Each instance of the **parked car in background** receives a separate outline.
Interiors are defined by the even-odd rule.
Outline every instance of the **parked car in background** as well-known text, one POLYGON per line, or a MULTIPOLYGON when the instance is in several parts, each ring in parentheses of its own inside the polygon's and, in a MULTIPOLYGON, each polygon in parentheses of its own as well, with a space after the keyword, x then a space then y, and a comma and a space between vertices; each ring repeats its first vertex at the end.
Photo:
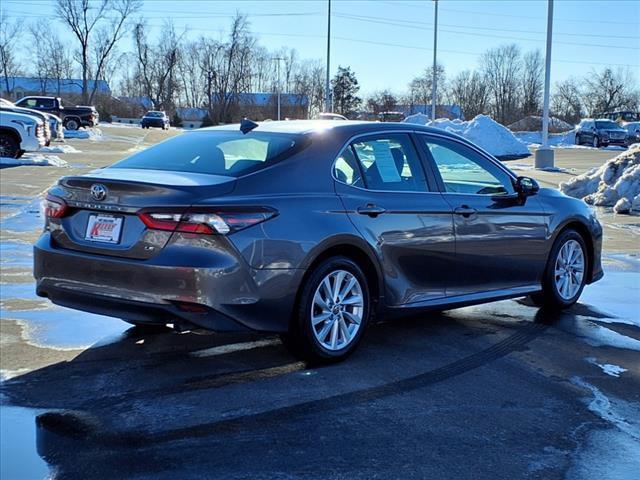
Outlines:
POLYGON ((378 114, 378 120, 382 122, 402 122, 405 117, 402 112, 392 111, 388 111, 386 112, 382 112, 378 114))
POLYGON ((161 128, 164 130, 168 130, 170 127, 170 121, 168 117, 164 111, 148 111, 142 118, 140 123, 142 128, 147 129, 152 127, 161 128))
POLYGON ((59 116, 48 113, 42 112, 35 110, 16 106, 12 102, 0 98, 0 109, 3 110, 12 111, 18 113, 23 113, 35 116, 41 119, 45 122, 45 131, 46 145, 48 146, 52 139, 60 141, 64 140, 64 134, 63 123, 59 116))
POLYGON ((33 115, 14 112, 2 109, 0 112, 0 157, 19 158, 25 152, 30 152, 38 150, 45 145, 46 141, 45 136, 45 121, 33 115))
POLYGON ((56 97, 34 96, 28 96, 19 100, 15 105, 19 107, 29 108, 43 112, 54 114, 62 119, 64 128, 71 130, 77 130, 81 127, 92 127, 98 125, 99 119, 99 115, 94 106, 70 106, 65 104, 61 99, 56 97))
POLYGON ((339 114, 333 113, 328 113, 324 112, 326 113, 321 113, 318 115, 318 119, 321 120, 346 120, 348 119, 344 116, 339 114))
POLYGON ((640 143, 640 120, 635 122, 631 122, 623 124, 622 126, 627 132, 627 145, 631 145, 635 143, 640 143))
POLYGON ((614 111, 610 112, 606 112, 600 117, 612 120, 616 122, 635 122, 640 121, 640 112, 628 111, 614 111))
POLYGON ((588 144, 596 148, 601 146, 616 145, 626 146, 627 142, 627 131, 621 127, 614 121, 607 119, 583 119, 577 127, 575 134, 575 145, 588 144))
POLYGON ((120 318, 137 325, 171 324, 177 329, 243 330, 281 333, 286 346, 303 358, 326 361, 340 360, 356 349, 372 319, 389 318, 421 309, 441 310, 527 295, 537 304, 560 310, 577 302, 584 286, 602 278, 601 256, 602 228, 591 209, 583 201, 565 196, 553 188, 540 188, 534 179, 516 176, 504 164, 465 139, 443 130, 410 124, 344 121, 274 121, 257 124, 246 120, 240 125, 206 128, 173 137, 114 164, 86 174, 64 177, 46 195, 44 230, 33 251, 37 293, 59 305, 120 318))

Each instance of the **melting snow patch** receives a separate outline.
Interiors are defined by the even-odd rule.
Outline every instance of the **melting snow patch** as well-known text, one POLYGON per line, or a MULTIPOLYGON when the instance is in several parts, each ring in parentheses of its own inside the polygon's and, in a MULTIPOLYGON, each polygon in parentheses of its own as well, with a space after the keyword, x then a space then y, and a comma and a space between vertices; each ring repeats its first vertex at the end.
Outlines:
POLYGON ((611 364, 603 364, 597 363, 597 359, 593 357, 589 357, 585 359, 587 362, 599 367, 606 374, 614 377, 619 378, 620 374, 621 374, 627 371, 627 369, 611 364))
POLYGON ((616 213, 629 213, 633 211, 640 211, 640 144, 634 144, 625 152, 608 161, 600 167, 592 169, 585 173, 560 184, 560 190, 567 195, 584 199, 587 203, 598 206, 613 206, 616 213))
POLYGON ((102 138, 102 131, 97 128, 86 128, 88 129, 70 130, 64 129, 64 134, 65 138, 86 139, 97 140, 102 138))
POLYGON ((42 166, 47 166, 64 167, 69 166, 67 162, 54 155, 44 155, 37 153, 28 153, 19 158, 0 157, 0 165, 7 166, 33 165, 42 166))
POLYGON ((459 120, 438 119, 431 121, 428 116, 421 114, 415 114, 406 118, 403 122, 429 126, 441 129, 464 137, 493 155, 500 157, 514 157, 529 156, 530 153, 526 145, 517 139, 510 130, 498 123, 488 116, 482 115, 478 115, 472 120, 466 122, 459 120))
POLYGON ((50 146, 46 147, 42 147, 38 152, 55 153, 82 153, 72 146, 68 145, 61 144, 61 145, 50 146))
POLYGON ((614 428, 603 430, 595 430, 591 432, 587 440, 575 456, 573 464, 565 477, 570 480, 598 480, 606 478, 608 480, 626 480, 638 478, 637 474, 640 470, 640 426, 638 422, 640 411, 638 404, 631 403, 612 397, 608 397, 596 387, 577 377, 573 377, 571 383, 591 392, 593 396, 588 402, 588 409, 605 421, 611 424, 614 428))

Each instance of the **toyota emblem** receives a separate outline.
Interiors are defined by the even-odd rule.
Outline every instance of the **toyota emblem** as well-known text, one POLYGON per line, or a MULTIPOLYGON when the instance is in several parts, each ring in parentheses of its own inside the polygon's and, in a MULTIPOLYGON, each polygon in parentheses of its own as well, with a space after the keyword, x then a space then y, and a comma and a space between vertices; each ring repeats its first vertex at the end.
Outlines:
POLYGON ((105 199, 107 196, 107 189, 104 185, 100 184, 93 184, 90 189, 90 193, 93 198, 97 201, 101 201, 105 199))

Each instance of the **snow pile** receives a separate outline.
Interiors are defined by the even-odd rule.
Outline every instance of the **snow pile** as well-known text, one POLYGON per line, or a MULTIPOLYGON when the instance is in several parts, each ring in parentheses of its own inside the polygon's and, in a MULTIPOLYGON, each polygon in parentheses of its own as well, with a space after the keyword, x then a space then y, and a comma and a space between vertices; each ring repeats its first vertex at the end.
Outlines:
POLYGON ((560 184, 560 188, 562 192, 573 197, 583 198, 587 203, 598 206, 613 206, 616 213, 628 213, 632 211, 640 212, 640 144, 633 144, 627 151, 608 161, 599 168, 594 168, 585 173, 560 184))
POLYGON ((49 153, 82 153, 72 146, 68 145, 61 144, 59 145, 51 145, 47 147, 42 147, 39 151, 41 154, 42 152, 49 153))
MULTIPOLYGON (((508 128, 513 131, 523 132, 542 131, 542 116, 527 116, 520 120, 509 125, 508 128)), ((574 126, 556 117, 549 117, 549 132, 560 133, 573 130, 574 126)))
POLYGON ((66 139, 87 139, 96 140, 101 139, 102 135, 102 131, 97 128, 86 128, 88 129, 70 130, 64 129, 64 135, 66 139))
POLYGON ((44 155, 37 153, 28 153, 19 158, 0 157, 0 165, 5 166, 19 166, 23 165, 46 166, 64 167, 69 166, 67 162, 54 155, 44 155))
POLYGON ((403 122, 429 126, 437 128, 462 136, 497 157, 516 157, 529 156, 530 153, 526 145, 518 140, 510 130, 496 122, 488 116, 480 115, 469 121, 438 119, 431 121, 428 116, 419 113, 406 118, 403 122))

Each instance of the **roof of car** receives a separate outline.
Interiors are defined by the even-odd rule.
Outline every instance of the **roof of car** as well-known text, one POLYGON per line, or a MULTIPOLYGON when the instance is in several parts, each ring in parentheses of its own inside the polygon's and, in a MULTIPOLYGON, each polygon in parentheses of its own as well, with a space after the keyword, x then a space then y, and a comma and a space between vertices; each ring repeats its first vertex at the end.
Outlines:
MULTIPOLYGON (((441 134, 445 132, 441 129, 433 128, 410 123, 398 122, 381 122, 346 120, 322 120, 303 120, 273 121, 259 122, 257 127, 252 131, 261 132, 304 134, 315 133, 330 130, 334 130, 349 131, 355 133, 385 130, 417 130, 437 132, 441 134)), ((208 127, 198 130, 202 131, 231 130, 239 130, 240 124, 229 124, 224 126, 208 127)))

